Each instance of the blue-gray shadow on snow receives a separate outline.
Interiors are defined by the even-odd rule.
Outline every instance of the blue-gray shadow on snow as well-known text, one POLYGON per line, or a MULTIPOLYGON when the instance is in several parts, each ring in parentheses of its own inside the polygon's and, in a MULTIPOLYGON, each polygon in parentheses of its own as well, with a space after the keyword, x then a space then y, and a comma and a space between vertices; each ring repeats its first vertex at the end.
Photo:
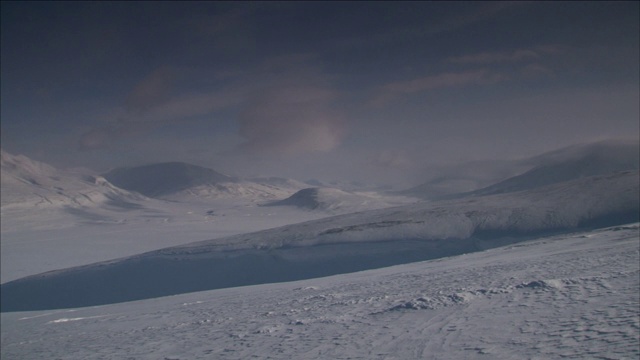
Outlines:
MULTIPOLYGON (((479 232, 469 239, 426 240, 422 239, 328 244, 300 247, 284 247, 270 250, 256 249, 195 253, 179 253, 173 254, 169 251, 157 251, 122 259, 50 272, 23 278, 0 285, 0 312, 43 310, 92 306, 146 299, 192 292, 249 285, 299 280, 352 272, 420 261, 467 253, 527 240, 531 238, 574 229, 549 229, 543 232, 525 234, 514 232, 479 232)), ((581 225, 581 229, 619 225, 638 221, 638 211, 628 213, 610 214, 581 225)))

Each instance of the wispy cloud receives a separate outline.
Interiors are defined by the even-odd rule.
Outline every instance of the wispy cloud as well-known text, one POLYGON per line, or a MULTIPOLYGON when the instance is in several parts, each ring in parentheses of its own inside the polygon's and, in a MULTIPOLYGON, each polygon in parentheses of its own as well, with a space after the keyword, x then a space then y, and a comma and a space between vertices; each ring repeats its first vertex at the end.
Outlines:
POLYGON ((501 73, 492 72, 486 69, 458 72, 449 72, 417 78, 409 80, 388 83, 379 87, 377 91, 377 94, 371 102, 372 106, 383 106, 400 97, 416 93, 432 90, 470 85, 489 84, 495 83, 506 79, 501 73))
MULTIPOLYGON (((172 72, 166 69, 157 70, 137 83, 127 98, 125 106, 115 111, 110 120, 83 133, 79 141, 79 149, 89 150, 107 147, 120 139, 159 127, 209 115, 225 109, 234 109, 239 130, 238 135, 246 140, 238 150, 244 153, 288 155, 329 151, 340 145, 346 133, 344 118, 334 104, 339 95, 330 84, 330 76, 323 73, 310 54, 295 54, 267 59, 250 71, 233 75, 225 80, 225 85, 214 91, 173 95, 170 86, 172 72)), ((217 117, 212 116, 210 121, 219 121, 217 117)))
POLYGON ((547 55, 560 53, 562 50, 559 46, 551 45, 545 45, 543 46, 538 46, 526 49, 518 49, 503 51, 485 52, 470 54, 454 57, 449 57, 446 61, 453 64, 465 64, 482 65, 502 63, 527 62, 537 61, 547 55))
POLYGON ((487 64, 509 62, 514 62, 532 60, 540 58, 540 56, 536 51, 530 50, 514 50, 516 51, 502 52, 485 52, 481 53, 449 58, 448 61, 455 64, 487 64))
POLYGON ((126 109, 131 112, 143 112, 166 101, 168 98, 171 86, 173 75, 168 67, 162 67, 157 69, 150 74, 135 85, 133 89, 129 94, 125 102, 126 109))
POLYGON ((272 87, 266 88, 246 103, 243 110, 238 119, 240 126, 240 135, 246 139, 243 150, 261 154, 268 153, 272 154, 293 155, 311 152, 326 152, 334 149, 341 143, 346 131, 345 125, 339 112, 331 107, 331 103, 337 95, 332 90, 324 87, 299 84, 285 87, 272 87))
POLYGON ((134 85, 131 91, 126 98, 123 106, 111 110, 106 119, 103 123, 88 130, 81 134, 78 144, 79 150, 91 150, 109 147, 120 139, 144 133, 159 126, 186 120, 195 116, 208 114, 240 103, 242 98, 242 92, 237 89, 230 89, 226 91, 218 91, 172 95, 171 82, 176 75, 169 68, 163 67, 154 71, 134 85))

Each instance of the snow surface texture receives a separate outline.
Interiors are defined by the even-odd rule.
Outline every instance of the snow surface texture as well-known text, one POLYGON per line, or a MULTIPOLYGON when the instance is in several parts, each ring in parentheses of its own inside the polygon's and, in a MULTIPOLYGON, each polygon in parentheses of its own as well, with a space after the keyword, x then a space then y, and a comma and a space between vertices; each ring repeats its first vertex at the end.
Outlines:
POLYGON ((295 282, 224 289, 97 307, 40 312, 1 313, 2 359, 50 358, 81 359, 359 359, 637 359, 640 355, 640 307, 638 292, 640 286, 639 223, 607 229, 548 237, 476 253, 349 274, 295 282))
POLYGON ((580 179, 521 192, 442 202, 424 203, 344 215, 252 233, 178 246, 117 260, 57 271, 15 280, 1 285, 2 311, 37 310, 97 305, 220 288, 275 282, 289 281, 355 271, 470 252, 525 240, 545 233, 583 228, 592 228, 638 221, 640 214, 639 173, 630 171, 580 179))

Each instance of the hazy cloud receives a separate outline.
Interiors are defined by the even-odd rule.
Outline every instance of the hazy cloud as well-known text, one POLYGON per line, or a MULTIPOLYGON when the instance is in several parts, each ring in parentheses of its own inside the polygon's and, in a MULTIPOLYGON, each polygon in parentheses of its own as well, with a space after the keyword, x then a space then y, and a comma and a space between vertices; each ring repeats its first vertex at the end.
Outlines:
POLYGON ((529 48, 508 50, 502 51, 483 52, 453 57, 449 57, 446 61, 453 64, 482 65, 519 62, 533 62, 542 59, 551 55, 557 55, 566 52, 567 49, 561 46, 555 45, 540 45, 529 48))
POLYGON ((431 90, 469 85, 490 84, 504 80, 504 76, 498 73, 492 72, 485 69, 460 72, 449 72, 402 81, 394 82, 383 85, 378 89, 376 97, 370 102, 374 106, 383 106, 399 97, 415 93, 431 90))
POLYGON ((108 147, 112 143, 124 137, 141 134, 163 125, 187 120, 196 116, 204 115, 239 104, 242 100, 246 89, 236 87, 224 90, 176 95, 171 94, 171 81, 175 78, 175 74, 168 68, 163 67, 153 72, 136 84, 125 100, 124 106, 113 110, 106 123, 84 132, 80 137, 78 144, 79 150, 91 150, 108 147))
MULTIPOLYGON (((246 140, 239 150, 246 153, 289 155, 304 153, 327 152, 339 146, 346 133, 344 118, 332 103, 339 97, 330 84, 330 77, 322 72, 313 55, 301 53, 284 55, 265 59, 253 68, 242 73, 231 74, 221 81, 210 81, 211 87, 218 87, 215 91, 190 93, 174 95, 169 87, 174 74, 166 67, 155 71, 135 85, 122 109, 114 112, 107 123, 89 130, 81 136, 79 149, 88 150, 106 147, 117 139, 153 129, 160 126, 202 117, 223 110, 233 109, 238 115, 228 115, 238 122, 238 134, 246 140)), ((220 121, 213 115, 211 121, 220 121)), ((190 76, 199 76, 191 72, 190 76)))
POLYGON ((139 82, 135 86, 127 98, 125 104, 127 110, 133 112, 142 112, 147 110, 152 107, 160 104, 168 99, 170 88, 170 84, 173 76, 171 72, 168 68, 164 67, 156 70, 139 82))
POLYGON ((103 127, 90 130, 82 134, 78 143, 78 148, 81 150, 91 150, 103 148, 107 147, 111 143, 117 138, 117 133, 114 128, 108 127, 103 127))
POLYGON ((485 52, 481 53, 449 58, 448 61, 457 64, 487 64, 503 62, 514 62, 530 60, 534 60, 540 58, 540 54, 538 52, 531 50, 513 50, 515 51, 503 52, 485 52))
POLYGON ((334 92, 324 87, 310 86, 300 84, 283 87, 271 87, 267 88, 249 100, 238 118, 240 126, 240 135, 247 139, 242 149, 250 152, 292 155, 310 152, 327 152, 337 147, 341 142, 346 132, 345 124, 338 112, 331 107, 331 103, 335 96, 334 92))
POLYGON ((404 151, 398 150, 385 149, 378 152, 369 158, 368 163, 373 166, 397 170, 404 170, 408 169, 413 165, 414 165, 407 155, 404 151))

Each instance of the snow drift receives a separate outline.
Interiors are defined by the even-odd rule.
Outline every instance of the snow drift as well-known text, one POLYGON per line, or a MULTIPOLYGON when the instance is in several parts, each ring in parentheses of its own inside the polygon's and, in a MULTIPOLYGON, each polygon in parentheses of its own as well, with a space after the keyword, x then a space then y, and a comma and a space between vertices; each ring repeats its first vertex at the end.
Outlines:
POLYGON ((117 260, 51 272, 15 280, 1 285, 1 312, 89 306, 212 289, 264 283, 288 281, 355 271, 476 251, 518 241, 552 232, 569 231, 580 228, 593 228, 637 222, 640 214, 639 197, 639 176, 636 170, 579 179, 520 192, 448 201, 425 203, 344 215, 252 233, 164 249, 117 260))

